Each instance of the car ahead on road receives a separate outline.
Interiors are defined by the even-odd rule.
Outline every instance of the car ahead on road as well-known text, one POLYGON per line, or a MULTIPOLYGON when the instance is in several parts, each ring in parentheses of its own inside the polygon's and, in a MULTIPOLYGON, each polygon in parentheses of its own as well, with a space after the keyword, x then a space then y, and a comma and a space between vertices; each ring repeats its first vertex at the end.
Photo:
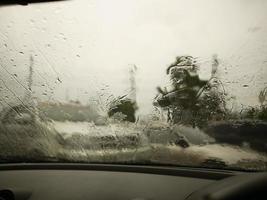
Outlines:
POLYGON ((154 125, 143 126, 139 124, 125 123, 111 123, 99 126, 97 126, 93 123, 83 122, 55 122, 55 121, 51 123, 55 128, 57 132, 63 136, 65 140, 65 144, 73 148, 96 149, 131 149, 148 146, 149 145, 171 145, 178 146, 184 148, 189 147, 190 143, 185 136, 184 136, 176 130, 173 130, 170 126, 164 127, 152 126, 154 125))

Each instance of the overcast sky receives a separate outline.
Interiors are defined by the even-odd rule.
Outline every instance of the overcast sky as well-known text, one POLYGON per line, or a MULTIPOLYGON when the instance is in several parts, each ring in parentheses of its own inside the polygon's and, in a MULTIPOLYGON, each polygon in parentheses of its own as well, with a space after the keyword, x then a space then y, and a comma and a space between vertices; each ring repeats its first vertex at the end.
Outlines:
POLYGON ((1 103, 16 100, 6 88, 5 84, 21 98, 25 91, 23 87, 26 83, 30 54, 34 57, 34 88, 35 95, 43 100, 49 99, 60 101, 65 100, 67 95, 70 99, 79 99, 84 102, 98 93, 105 91, 110 94, 123 95, 129 88, 129 69, 134 63, 137 67, 137 98, 141 113, 148 113, 152 107, 152 100, 156 93, 155 86, 166 86, 168 78, 165 73, 166 67, 173 62, 177 55, 191 55, 199 58, 201 65, 200 73, 202 78, 207 79, 210 75, 210 60, 213 54, 217 54, 221 60, 220 73, 229 93, 237 97, 237 102, 249 105, 256 105, 258 91, 267 86, 267 1, 263 0, 71 0, 63 2, 34 4, 26 6, 14 6, 0 7, 0 76, 2 80, 0 84, 1 103))

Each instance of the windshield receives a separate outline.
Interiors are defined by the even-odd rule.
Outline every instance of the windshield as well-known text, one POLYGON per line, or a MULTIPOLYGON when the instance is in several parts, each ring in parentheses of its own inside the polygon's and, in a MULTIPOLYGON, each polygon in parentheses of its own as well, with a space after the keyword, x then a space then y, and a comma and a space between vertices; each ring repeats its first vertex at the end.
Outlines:
POLYGON ((55 2, 31 3, 24 5, 0 5, 0 163, 21 162, 70 162, 168 165, 242 170, 267 170, 267 164, 267 22, 267 2, 262 0, 204 0, 200 1, 186 0, 139 0, 69 0, 55 2))

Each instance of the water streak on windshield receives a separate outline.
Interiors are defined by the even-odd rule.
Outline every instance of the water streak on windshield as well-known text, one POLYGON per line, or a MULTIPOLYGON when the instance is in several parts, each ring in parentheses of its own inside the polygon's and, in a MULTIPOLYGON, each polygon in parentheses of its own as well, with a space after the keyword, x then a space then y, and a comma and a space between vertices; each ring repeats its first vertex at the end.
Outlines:
POLYGON ((267 24, 267 3, 261 0, 251 1, 242 0, 238 1, 182 1, 171 0, 167 2, 158 0, 154 1, 92 0, 74 0, 60 2, 2 6, 0 11, 0 162, 87 162, 156 164, 246 170, 267 170, 267 80, 267 24))

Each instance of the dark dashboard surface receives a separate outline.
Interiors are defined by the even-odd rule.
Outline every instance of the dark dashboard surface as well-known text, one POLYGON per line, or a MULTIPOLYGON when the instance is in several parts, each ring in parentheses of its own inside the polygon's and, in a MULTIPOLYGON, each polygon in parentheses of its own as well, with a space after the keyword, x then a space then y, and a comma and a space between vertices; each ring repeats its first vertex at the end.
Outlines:
POLYGON ((46 199, 83 200, 87 199, 100 200, 114 199, 119 200, 161 200, 184 199, 193 192, 214 182, 225 177, 231 176, 231 174, 224 173, 208 172, 193 170, 189 171, 182 168, 166 168, 160 171, 158 167, 138 167, 126 166, 104 166, 86 165, 77 168, 66 165, 59 166, 47 165, 37 165, 33 166, 27 165, 4 165, 0 167, 0 190, 9 189, 16 193, 16 191, 24 191, 29 194, 26 199, 46 199), (103 170, 106 168, 110 168, 112 170, 103 170))

